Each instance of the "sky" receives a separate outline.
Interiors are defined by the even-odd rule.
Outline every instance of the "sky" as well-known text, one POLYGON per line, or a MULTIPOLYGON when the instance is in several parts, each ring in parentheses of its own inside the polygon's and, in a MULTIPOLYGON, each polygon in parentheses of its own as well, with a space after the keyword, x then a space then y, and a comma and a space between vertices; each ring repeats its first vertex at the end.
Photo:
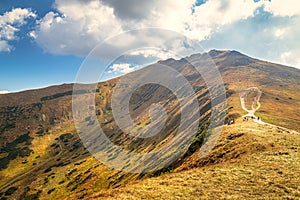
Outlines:
POLYGON ((130 72, 146 64, 171 57, 173 51, 179 52, 183 57, 201 50, 194 48, 192 44, 200 45, 202 50, 223 49, 236 50, 256 58, 300 68, 300 7, 297 0, 163 0, 149 0, 145 1, 133 0, 0 0, 0 94, 66 83, 74 82, 81 65, 95 48, 104 42, 106 47, 98 58, 104 63, 117 48, 121 52, 127 47, 131 47, 132 51, 126 53, 109 66, 99 66, 105 68, 106 72, 104 78, 110 78, 130 72), (164 43, 165 32, 153 29, 142 35, 140 31, 132 31, 153 27, 176 32, 188 38, 188 42, 178 41, 175 38, 173 43, 164 43), (138 41, 139 46, 157 44, 162 50, 144 49, 135 49, 133 39, 138 41), (117 35, 122 35, 123 40, 118 43, 112 42, 117 35))

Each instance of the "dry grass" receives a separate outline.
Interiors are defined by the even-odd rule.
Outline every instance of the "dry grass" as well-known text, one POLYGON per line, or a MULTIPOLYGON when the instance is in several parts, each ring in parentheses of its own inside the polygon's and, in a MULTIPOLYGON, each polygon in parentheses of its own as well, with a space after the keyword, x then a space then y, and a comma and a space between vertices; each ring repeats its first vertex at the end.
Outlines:
MULTIPOLYGON (((110 169, 103 165, 86 153, 82 146, 73 151, 69 151, 76 142, 76 136, 64 145, 62 153, 57 156, 57 149, 51 147, 57 137, 64 133, 74 133, 76 128, 72 125, 71 100, 71 95, 43 102, 43 109, 34 111, 30 116, 28 121, 19 119, 15 129, 5 130, 2 135, 8 142, 12 141, 19 135, 24 134, 24 127, 31 125, 31 136, 34 138, 30 147, 35 153, 23 158, 18 157, 9 163, 8 168, 0 171, 0 186, 26 172, 30 172, 20 179, 11 184, 19 189, 8 198, 19 198, 31 195, 39 196, 39 199, 78 199, 82 198, 93 199, 251 199, 300 199, 299 186, 300 178, 295 175, 300 174, 299 163, 300 140, 299 135, 292 134, 279 128, 261 125, 250 122, 242 122, 238 117, 245 114, 240 105, 239 92, 250 87, 255 86, 262 90, 261 107, 256 114, 264 121, 300 131, 300 102, 299 83, 299 73, 293 70, 268 63, 257 61, 251 66, 230 66, 232 62, 215 59, 220 62, 220 70, 228 91, 228 116, 237 118, 236 124, 225 128, 217 144, 209 156, 199 159, 197 152, 188 157, 170 173, 153 178, 146 178, 153 175, 148 174, 141 180, 138 174, 128 174, 110 169), (53 115, 59 118, 54 126, 48 119, 42 125, 50 130, 40 137, 35 134, 43 113, 48 117, 53 115), (32 114, 36 113, 39 117, 35 119, 32 114), (36 169, 34 164, 43 164, 36 169), (230 65, 221 67, 225 63, 230 65)), ((39 102, 42 97, 71 90, 71 85, 66 85, 16 94, 11 94, 0 100, 1 105, 6 112, 8 105, 18 106, 19 101, 23 102, 26 107, 32 107, 32 103, 39 102)), ((105 126, 113 139, 117 140, 119 136, 112 131, 115 122, 111 122, 110 99, 112 89, 117 79, 100 84, 96 100, 99 121, 107 123, 105 126)), ((137 114, 144 112, 148 102, 146 101, 136 109, 137 114)), ((141 118, 140 124, 145 126, 149 121, 149 117, 141 118)), ((147 142, 144 151, 149 150, 152 144, 147 142)), ((158 140, 156 148, 163 144, 163 140, 158 140)), ((193 71, 184 70, 187 75, 193 75, 193 71)), ((167 95, 162 90, 157 93, 167 95)), ((177 67, 182 67, 180 62, 177 67)))
POLYGON ((256 199, 295 199, 300 198, 300 189, 299 185, 300 179, 296 174, 300 174, 299 163, 300 165, 300 139, 299 135, 288 133, 274 127, 252 123, 239 122, 236 124, 225 128, 218 144, 212 153, 208 157, 198 160, 195 155, 185 162, 185 166, 182 166, 177 172, 163 175, 159 177, 147 179, 142 181, 135 181, 123 188, 114 189, 98 193, 86 199, 256 199), (197 167, 185 171, 181 171, 183 168, 192 166, 197 167))

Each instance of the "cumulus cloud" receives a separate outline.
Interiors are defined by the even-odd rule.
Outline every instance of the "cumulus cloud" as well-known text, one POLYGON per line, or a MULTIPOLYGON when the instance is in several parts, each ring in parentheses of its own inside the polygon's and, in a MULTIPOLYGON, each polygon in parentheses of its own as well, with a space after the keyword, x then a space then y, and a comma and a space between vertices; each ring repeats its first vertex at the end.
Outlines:
POLYGON ((291 19, 288 17, 283 17, 275 16, 262 8, 257 11, 257 14, 253 17, 224 26, 217 32, 211 35, 210 39, 202 41, 201 44, 206 48, 214 47, 220 49, 234 49, 242 52, 254 57, 269 61, 292 66, 299 67, 299 60, 298 56, 300 52, 300 49, 298 44, 300 32, 300 17, 294 17, 291 19))
POLYGON ((64 1, 56 0, 56 7, 59 12, 48 12, 38 23, 38 29, 34 32, 30 33, 43 48, 47 51, 54 54, 65 54, 86 55, 93 48, 107 37, 118 32, 121 28, 121 27, 113 12, 113 8, 106 6, 100 1, 93 0, 89 1, 82 1, 76 0, 64 1))
POLYGON ((279 39, 283 39, 288 35, 290 31, 290 27, 285 27, 287 28, 279 28, 274 31, 274 36, 279 39))
POLYGON ((178 59, 181 57, 177 57, 180 55, 176 55, 168 51, 164 51, 160 49, 139 49, 129 53, 129 55, 134 56, 143 56, 145 58, 154 58, 158 59, 163 60, 170 58, 174 58, 178 59))
POLYGON ((0 15, 0 52, 2 51, 7 52, 11 51, 13 48, 9 43, 8 41, 17 40, 16 33, 20 30, 19 27, 25 24, 26 23, 26 19, 31 18, 35 18, 36 14, 29 9, 23 8, 25 9, 20 8, 16 8, 8 12, 6 12, 2 15, 0 15))
MULTIPOLYGON (((88 54, 96 45, 102 42, 107 38, 125 31, 149 27, 157 27, 172 30, 184 34, 189 38, 197 42, 203 42, 207 44, 213 44, 219 41, 218 45, 208 47, 216 48, 225 44, 230 44, 227 48, 233 46, 238 47, 247 53, 247 47, 252 45, 260 48, 257 52, 269 51, 267 45, 259 45, 259 43, 276 43, 276 39, 282 42, 273 46, 292 45, 293 52, 297 52, 300 47, 296 47, 288 41, 294 40, 298 32, 296 26, 298 23, 297 19, 300 15, 300 10, 299 6, 295 6, 298 0, 288 0, 284 1, 278 0, 245 0, 241 1, 231 0, 210 0, 204 1, 199 7, 196 0, 188 0, 182 1, 166 0, 162 1, 154 0, 143 1, 133 0, 125 0, 121 1, 113 0, 89 0, 85 1, 75 0, 63 1, 65 0, 55 0, 55 4, 56 12, 49 12, 38 22, 38 26, 36 30, 30 34, 44 50, 53 54, 70 54, 84 56, 88 54), (251 23, 258 16, 266 16, 265 21, 271 19, 273 23, 265 24, 265 27, 259 27, 251 23), (286 26, 280 23, 283 19, 287 22, 286 26), (229 41, 223 41, 222 38, 225 35, 229 41), (245 32, 241 27, 245 28, 250 33, 245 32), (232 36, 229 35, 229 30, 233 31, 232 36), (259 34, 255 33, 257 30, 259 34)), ((149 41, 149 36, 133 35, 128 35, 120 42, 118 47, 114 46, 114 48, 120 48, 132 45, 133 38, 139 38, 140 44, 161 43, 162 49, 171 51, 180 49, 183 54, 192 52, 186 51, 187 45, 183 41, 179 42, 175 40, 172 44, 163 44, 164 35, 159 35, 159 33, 153 32, 150 33, 151 41, 149 41)), ((266 57, 278 61, 279 55, 288 50, 273 49, 277 53, 271 53, 266 57)), ((151 56, 155 56, 155 54, 150 55, 148 51, 140 51, 139 55, 143 54, 145 58, 151 56)), ((162 57, 162 55, 156 54, 157 58, 162 57)), ((109 54, 109 48, 106 53, 109 54)), ((295 64, 294 60, 291 64, 295 64)))
POLYGON ((114 64, 111 66, 109 71, 108 72, 108 73, 123 74, 131 72, 136 68, 134 67, 130 64, 126 63, 122 63, 120 64, 114 64))
MULTIPOLYGON (((76 0, 65 1, 61 0, 56 0, 55 4, 57 12, 50 12, 39 21, 39 25, 36 31, 32 34, 36 40, 46 51, 56 54, 68 54, 85 55, 106 38, 124 31, 149 27, 158 27, 173 30, 188 36, 189 38, 201 41, 207 38, 221 26, 249 17, 253 16, 256 9, 264 3, 254 3, 253 0, 238 1, 232 0, 210 0, 200 6, 195 6, 196 0, 190 0, 181 1, 167 0, 162 1, 152 0, 147 1, 127 0, 120 1, 112 0, 105 0, 101 1, 97 0, 82 1, 76 0)), ((126 41, 122 41, 122 45, 131 45, 126 41)), ((148 37, 142 37, 147 41, 148 37)))
POLYGON ((9 45, 7 41, 3 40, 0 39, 0 52, 9 52, 14 48, 10 45, 9 45))
POLYGON ((26 23, 26 18, 31 17, 36 17, 36 14, 31 11, 30 9, 24 8, 16 8, 12 10, 12 11, 4 13, 4 14, 0 16, 0 23, 1 25, 12 24, 17 24, 22 25, 26 23))
MULTIPOLYGON (((94 47, 105 39, 114 35, 129 30, 150 27, 174 28, 179 26, 178 22, 183 16, 187 16, 192 12, 191 8, 194 2, 191 0, 174 3, 175 2, 170 0, 162 1, 136 1, 130 0, 118 1, 102 1, 94 0, 84 1, 72 0, 68 1, 56 0, 55 6, 58 12, 48 12, 38 23, 38 28, 29 34, 47 51, 54 54, 66 54, 85 55, 91 51, 94 47), (122 6, 124 4, 127 6, 122 6)), ((126 46, 128 41, 122 41, 122 44, 126 46)), ((184 26, 181 22, 182 28, 184 26)))
POLYGON ((153 1, 151 0, 146 1, 134 0, 125 0, 121 1, 117 0, 103 0, 104 3, 110 7, 114 8, 114 14, 121 19, 129 20, 144 19, 148 18, 153 7, 153 1))
POLYGON ((300 6, 298 6, 299 2, 298 0, 284 0, 286 1, 278 0, 273 0, 269 1, 266 1, 264 2, 265 10, 269 12, 274 14, 276 16, 293 16, 300 15, 300 6))

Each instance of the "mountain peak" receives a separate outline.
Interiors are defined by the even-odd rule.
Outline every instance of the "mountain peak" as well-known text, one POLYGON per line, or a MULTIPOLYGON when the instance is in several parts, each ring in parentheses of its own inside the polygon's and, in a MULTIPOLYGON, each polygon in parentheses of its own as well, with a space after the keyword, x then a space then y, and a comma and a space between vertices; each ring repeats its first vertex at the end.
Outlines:
POLYGON ((214 49, 210 50, 207 54, 208 54, 212 56, 222 54, 230 51, 226 50, 221 50, 214 49))
POLYGON ((211 57, 215 57, 220 55, 229 56, 247 56, 243 54, 238 51, 234 50, 220 50, 212 49, 214 50, 210 50, 207 54, 211 56, 211 57))

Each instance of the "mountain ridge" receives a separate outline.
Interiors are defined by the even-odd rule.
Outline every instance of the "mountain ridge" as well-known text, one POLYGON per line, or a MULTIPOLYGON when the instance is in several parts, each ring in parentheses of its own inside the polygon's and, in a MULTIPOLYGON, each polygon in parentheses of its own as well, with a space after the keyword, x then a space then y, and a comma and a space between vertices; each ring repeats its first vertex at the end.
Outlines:
MULTIPOLYGON (((212 57, 215 57, 212 55, 218 55, 226 53, 229 54, 234 55, 234 54, 242 56, 245 56, 251 59, 257 60, 274 65, 281 66, 279 67, 292 68, 294 71, 294 69, 299 70, 296 66, 290 66, 274 62, 265 60, 261 60, 247 55, 238 51, 234 50, 223 50, 213 49, 207 52, 191 54, 192 55, 188 56, 179 59, 169 58, 165 60, 160 60, 156 62, 158 63, 162 63, 170 61, 174 61, 187 60, 196 56, 200 56, 208 54, 209 55, 212 57)), ((21 91, 5 93, 6 94, 0 94, 2 96, 9 96, 13 95, 22 94, 25 92, 29 92, 38 91, 47 90, 51 88, 62 87, 68 87, 73 85, 75 83, 63 83, 61 84, 56 84, 38 88, 22 90, 21 91)), ((116 78, 105 80, 108 81, 115 79, 116 78)))
MULTIPOLYGON (((181 177, 180 173, 196 175, 192 170, 198 171, 210 169, 218 170, 218 166, 223 166, 226 174, 231 167, 240 165, 245 169, 238 170, 238 174, 243 174, 243 170, 252 171, 255 166, 248 160, 262 158, 259 168, 262 172, 269 163, 279 165, 276 159, 286 160, 293 165, 280 170, 292 177, 292 170, 296 170, 299 163, 299 140, 287 130, 282 130, 276 126, 260 125, 253 122, 242 122, 242 116, 247 113, 242 109, 240 98, 240 92, 252 86, 258 87, 262 91, 261 102, 261 107, 256 113, 263 121, 280 126, 299 131, 300 95, 296 91, 300 89, 300 70, 254 59, 235 51, 211 51, 212 58, 221 73, 226 91, 227 103, 225 123, 233 119, 235 124, 225 127, 216 146, 207 157, 199 159, 198 155, 206 133, 211 113, 211 109, 209 92, 203 80, 191 65, 183 60, 168 60, 164 63, 180 72, 191 84, 197 96, 202 113, 198 133, 185 154, 168 167, 151 173, 141 174, 133 174, 122 172, 109 168, 93 158, 83 145, 77 133, 73 122, 72 105, 72 96, 73 84, 67 84, 13 94, 0 95, 0 157, 1 161, 0 172, 0 197, 21 199, 28 198, 53 199, 57 198, 66 199, 74 199, 89 197, 102 198, 109 198, 113 194, 119 198, 125 195, 127 185, 130 194, 137 199, 137 194, 130 189, 134 187, 138 192, 141 188, 130 185, 136 181, 143 186, 148 180, 154 184, 152 177, 160 182, 160 175, 181 177), (250 163, 252 168, 246 168, 250 163), (24 178, 23 173, 29 173, 24 178), (266 157, 260 157, 261 153, 266 157)), ((176 111, 178 103, 169 91, 164 88, 154 85, 145 86, 136 92, 131 103, 132 117, 143 126, 150 122, 146 113, 149 105, 154 101, 162 102, 164 106, 172 103, 168 108, 172 117, 168 120, 170 128, 153 140, 135 140, 122 134, 112 116, 110 98, 119 78, 115 78, 98 84, 97 90, 92 92, 96 94, 95 109, 97 119, 104 128, 108 137, 115 143, 125 148, 143 152, 159 149, 164 144, 160 139, 168 140, 176 129, 179 116, 176 111)), ((285 183, 290 195, 278 190, 278 195, 295 197, 299 195, 292 185, 282 179, 276 168, 268 171, 268 177, 274 174, 281 188, 285 183)), ((187 60, 206 57, 202 54, 185 58, 187 60)), ((252 180, 259 191, 259 182, 252 180)), ((202 192, 194 192, 195 196, 189 196, 194 198, 202 192)), ((243 181, 244 187, 252 188, 243 181)), ((90 119, 86 119, 88 123, 95 123, 90 119)), ((145 192, 148 198, 154 197, 145 192)), ((259 174, 255 174, 261 182, 259 174)), ((137 73, 144 73, 140 69, 137 73)), ((298 181, 296 176, 293 181, 298 181)), ((222 198, 216 194, 216 198, 222 198)))

